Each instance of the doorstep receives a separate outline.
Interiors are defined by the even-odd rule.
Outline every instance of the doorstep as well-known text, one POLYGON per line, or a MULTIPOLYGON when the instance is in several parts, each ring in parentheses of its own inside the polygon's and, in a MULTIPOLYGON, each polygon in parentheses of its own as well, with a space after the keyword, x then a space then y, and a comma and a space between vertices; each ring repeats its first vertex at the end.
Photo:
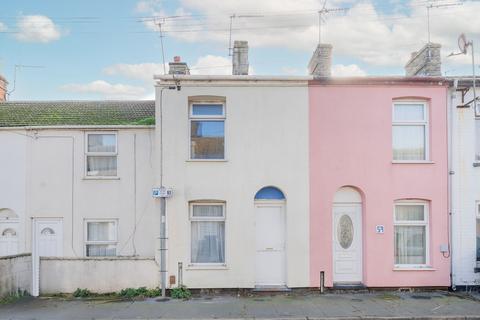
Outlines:
POLYGON ((251 291, 256 292, 288 292, 292 291, 291 289, 283 285, 263 285, 261 286, 255 286, 255 288, 251 291))
POLYGON ((354 283, 334 283, 333 285, 333 289, 336 290, 364 290, 368 288, 362 283, 360 282, 356 282, 354 283))

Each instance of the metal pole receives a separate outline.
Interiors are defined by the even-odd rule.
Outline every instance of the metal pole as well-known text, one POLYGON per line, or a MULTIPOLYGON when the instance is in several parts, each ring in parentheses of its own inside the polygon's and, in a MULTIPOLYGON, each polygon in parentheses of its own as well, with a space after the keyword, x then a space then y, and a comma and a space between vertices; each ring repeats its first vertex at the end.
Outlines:
POLYGON ((161 214, 160 219, 161 219, 160 228, 160 265, 161 285, 161 289, 162 297, 165 298, 166 296, 166 282, 167 278, 166 261, 166 249, 167 251, 166 242, 167 241, 166 234, 166 198, 160 198, 160 210, 161 214))

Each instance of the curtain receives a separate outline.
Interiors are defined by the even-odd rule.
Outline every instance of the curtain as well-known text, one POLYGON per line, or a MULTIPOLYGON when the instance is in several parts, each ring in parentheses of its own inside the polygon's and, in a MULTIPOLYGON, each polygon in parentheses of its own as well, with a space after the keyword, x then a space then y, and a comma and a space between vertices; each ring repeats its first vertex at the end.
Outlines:
POLYGON ((87 156, 87 175, 92 176, 117 176, 117 156, 87 156))
POLYGON ((424 206, 422 205, 398 205, 395 208, 396 221, 424 221, 424 206))
POLYGON ((224 251, 225 252, 224 246, 225 240, 225 225, 224 221, 192 221, 191 230, 192 230, 191 241, 191 259, 192 263, 225 263, 224 251))
POLYGON ((221 205, 193 205, 193 217, 223 217, 223 206, 221 205))
POLYGON ((87 227, 87 241, 115 241, 115 229, 114 222, 88 222, 87 227))
POLYGON ((116 254, 116 247, 115 245, 93 244, 91 245, 87 245, 87 256, 91 257, 98 256, 115 256, 116 254))
POLYGON ((393 125, 393 156, 394 160, 425 160, 425 125, 393 125))
POLYGON ((395 226, 395 264, 426 264, 426 233, 425 226, 395 226))
POLYGON ((480 267, 479 263, 480 265, 480 218, 477 218, 476 221, 476 256, 477 266, 479 266, 480 267))
POLYGON ((476 136, 476 146, 475 159, 476 161, 480 161, 480 119, 476 119, 475 121, 476 133, 475 138, 476 136))
POLYGON ((88 152, 115 152, 116 146, 116 138, 114 134, 89 134, 88 137, 88 152))

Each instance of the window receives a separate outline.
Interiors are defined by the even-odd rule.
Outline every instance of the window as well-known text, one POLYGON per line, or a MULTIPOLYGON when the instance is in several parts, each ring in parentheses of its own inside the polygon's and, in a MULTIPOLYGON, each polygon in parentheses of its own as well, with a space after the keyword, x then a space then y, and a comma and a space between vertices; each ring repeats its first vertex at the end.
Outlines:
POLYGON ((192 203, 190 206, 191 232, 191 264, 225 264, 225 203, 192 203))
POLYGON ((393 148, 393 160, 404 161, 423 161, 428 160, 428 122, 427 107, 425 103, 419 102, 396 102, 393 106, 393 124, 392 128, 393 148))
POLYGON ((86 136, 87 143, 86 144, 86 175, 96 177, 108 177, 117 176, 117 137, 116 133, 87 133, 86 136))
POLYGON ((480 119, 475 119, 475 135, 476 139, 475 156, 475 160, 476 162, 480 162, 480 119))
POLYGON ((225 157, 224 147, 225 133, 225 109, 223 103, 192 103, 190 106, 190 159, 224 159, 225 157))
POLYGON ((117 236, 117 222, 114 220, 93 220, 91 221, 86 221, 85 235, 86 241, 85 248, 86 256, 90 257, 99 256, 116 256, 117 236))
POLYGON ((476 224, 476 267, 479 268, 480 268, 480 202, 477 202, 476 224))
POLYGON ((394 250, 395 260, 395 265, 402 266, 424 266, 428 264, 428 256, 427 252, 428 244, 428 207, 427 203, 421 202, 400 202, 395 204, 394 221, 394 240, 395 246, 394 250))

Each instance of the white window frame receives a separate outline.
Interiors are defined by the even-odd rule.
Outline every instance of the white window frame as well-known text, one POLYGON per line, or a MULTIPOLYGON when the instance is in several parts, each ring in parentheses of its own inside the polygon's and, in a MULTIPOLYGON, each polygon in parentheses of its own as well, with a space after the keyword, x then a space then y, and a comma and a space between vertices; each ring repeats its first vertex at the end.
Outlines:
POLYGON ((87 257, 87 245, 115 245, 115 256, 118 256, 118 219, 84 219, 84 256, 87 257), (113 222, 114 224, 114 230, 115 240, 90 241, 88 239, 88 223, 90 223, 91 222, 95 223, 102 222, 113 222))
POLYGON ((84 174, 85 179, 114 179, 118 178, 118 133, 114 131, 90 131, 85 132, 84 153, 85 151, 84 168, 85 166, 84 174), (116 176, 102 176, 88 175, 88 157, 91 156, 115 156, 117 161, 116 176), (88 141, 89 135, 115 135, 115 152, 88 152, 88 141))
POLYGON ((428 103, 424 101, 411 101, 395 100, 392 104, 392 163, 421 163, 430 162, 430 127, 429 118, 428 103), (394 148, 393 141, 393 128, 396 126, 420 126, 420 125, 424 126, 425 151, 425 155, 424 159, 410 160, 401 160, 393 159, 393 152, 394 148), (395 106, 398 104, 404 104, 419 105, 419 104, 423 105, 423 111, 424 119, 421 121, 417 120, 405 121, 395 121, 395 106))
POLYGON ((188 161, 199 162, 207 161, 211 162, 226 161, 226 110, 225 101, 221 100, 202 100, 200 101, 190 101, 188 108, 189 119, 188 128, 188 161), (213 159, 202 159, 192 158, 192 146, 191 133, 192 121, 216 121, 218 122, 223 121, 224 125, 224 151, 223 158, 213 159), (193 115, 193 105, 207 105, 210 104, 215 104, 222 105, 222 115, 193 115))
MULTIPOLYGON (((393 238, 395 239, 395 227, 398 226, 425 226, 425 256, 425 264, 396 264, 394 255, 394 264, 395 269, 422 268, 430 268, 430 226, 429 207, 429 203, 425 201, 417 200, 403 200, 399 201, 395 201, 394 204, 393 214, 394 230, 393 238), (407 205, 413 206, 413 205, 417 206, 420 205, 424 207, 424 221, 419 221, 413 220, 407 221, 403 220, 399 221, 396 218, 396 207, 399 206, 409 206, 407 205)), ((394 253, 395 255, 395 240, 394 241, 394 253)))
POLYGON ((193 201, 189 203, 189 230, 190 228, 189 237, 189 257, 188 259, 189 263, 189 267, 206 268, 219 268, 217 267, 224 268, 227 266, 227 255, 226 238, 227 234, 226 215, 226 203, 218 201, 217 202, 197 201, 193 201), (192 222, 196 222, 194 221, 200 222, 204 221, 219 222, 224 222, 224 263, 194 263, 191 261, 192 253, 192 222), (214 205, 222 205, 222 217, 193 217, 193 206, 211 206, 214 205))
POLYGON ((476 240, 478 235, 476 229, 477 221, 480 220, 480 201, 476 201, 476 205, 475 224, 475 256, 474 254, 475 260, 475 264, 476 268, 480 268, 480 261, 477 261, 477 247, 476 240))

